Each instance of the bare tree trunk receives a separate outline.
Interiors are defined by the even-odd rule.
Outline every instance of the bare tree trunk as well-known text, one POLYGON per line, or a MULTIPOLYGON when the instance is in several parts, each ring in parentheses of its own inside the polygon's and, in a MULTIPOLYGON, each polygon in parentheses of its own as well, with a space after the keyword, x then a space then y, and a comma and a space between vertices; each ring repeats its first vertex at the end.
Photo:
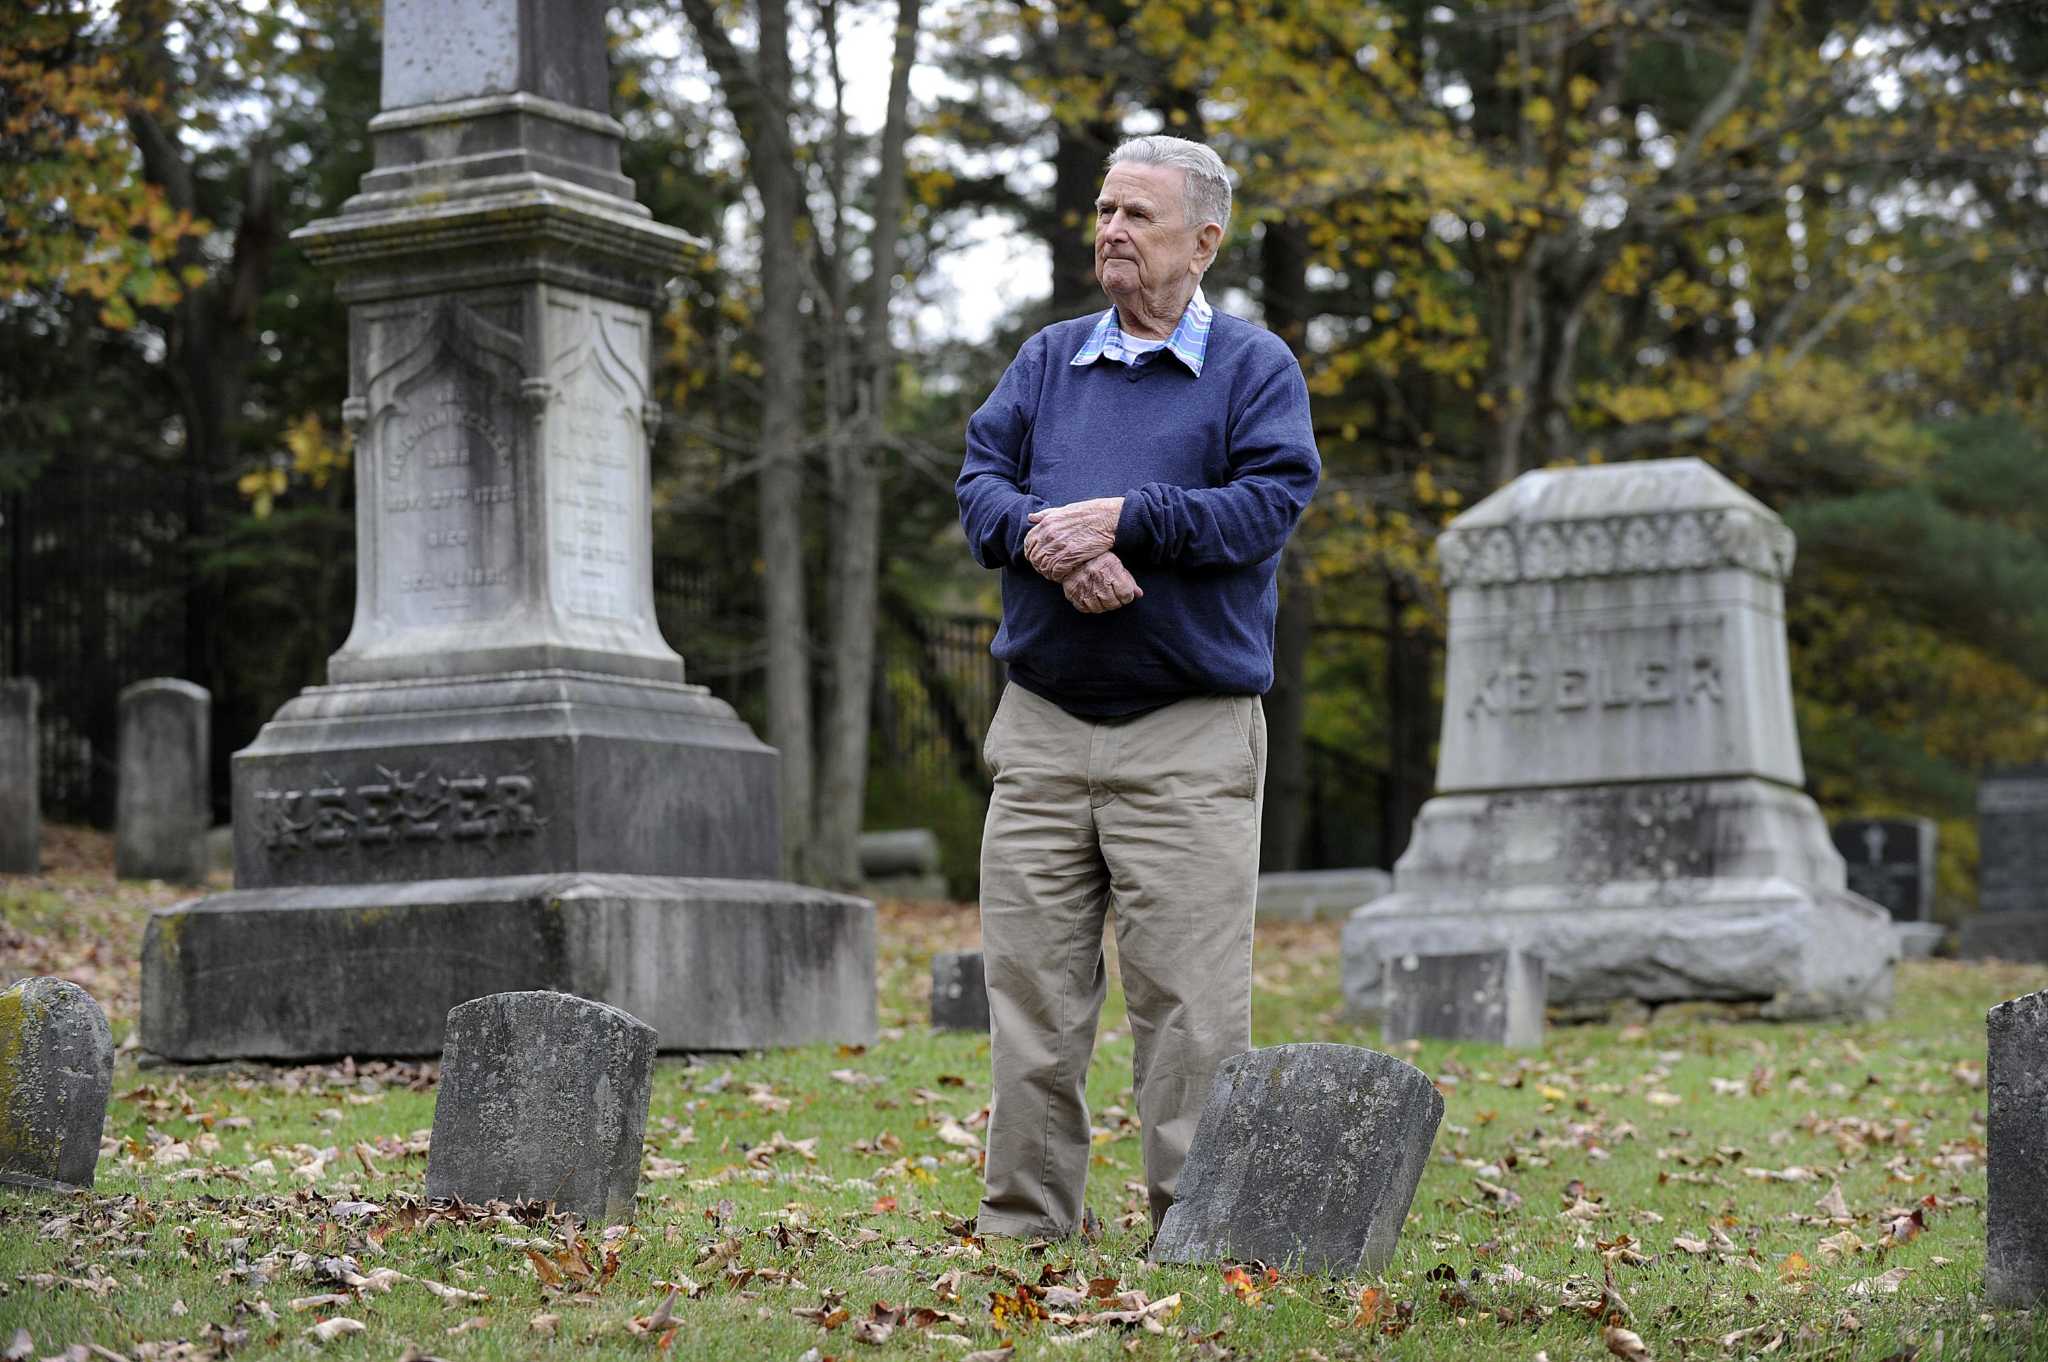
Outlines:
POLYGON ((831 536, 832 581, 836 600, 829 626, 830 699, 821 748, 814 869, 830 884, 851 885, 859 879, 858 844, 867 780, 870 708, 877 632, 881 477, 886 440, 885 421, 893 375, 888 318, 905 200, 910 70, 915 61, 921 0, 898 0, 892 75, 874 195, 874 230, 870 241, 871 271, 864 289, 858 414, 841 452, 831 536))
MULTIPOLYGON (((1289 547, 1281 564, 1274 648, 1274 684, 1265 701, 1268 736, 1268 760, 1262 821, 1260 863, 1262 870, 1283 871, 1300 868, 1307 824, 1309 786, 1305 734, 1308 653, 1314 616, 1314 597, 1304 569, 1305 550, 1297 543, 1289 547)), ((1262 294, 1266 326, 1285 341, 1298 357, 1303 352, 1310 305, 1306 274, 1308 246, 1303 224, 1292 219, 1267 222, 1260 245, 1262 294)))

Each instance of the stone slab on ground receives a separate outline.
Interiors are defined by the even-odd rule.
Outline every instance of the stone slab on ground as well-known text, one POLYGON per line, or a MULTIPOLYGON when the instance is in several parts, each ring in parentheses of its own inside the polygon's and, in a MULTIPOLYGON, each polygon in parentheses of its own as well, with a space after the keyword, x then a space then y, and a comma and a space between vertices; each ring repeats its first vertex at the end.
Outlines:
POLYGON ((1947 928, 1936 922, 1894 922, 1901 959, 1930 959, 1947 935, 1947 928))
POLYGON ((40 871, 40 836, 38 690, 32 678, 0 679, 0 873, 35 874, 40 871))
POLYGON ((1489 951, 1391 957, 1385 961, 1383 1041, 1390 1049, 1415 1039, 1434 1038, 1521 1048, 1541 1047, 1545 1034, 1545 966, 1542 958, 1516 948, 1489 951))
POLYGON ((2024 1309, 2048 1301, 2048 990, 1999 1004, 1987 1012, 1987 1237, 1986 1282, 1991 1305, 2024 1309))
POLYGON ((2048 911, 2029 909, 2003 912, 1983 912, 1964 919, 1959 928, 1958 957, 1967 960, 1997 959, 2027 963, 2048 963, 2048 911))
POLYGON ((123 879, 158 879, 174 883, 203 883, 207 868, 205 834, 211 825, 210 790, 210 694, 190 681, 156 677, 124 688, 118 699, 118 778, 116 802, 116 874, 123 879))
POLYGON ((1348 868, 1261 874, 1258 879, 1256 916, 1259 920, 1304 921, 1345 918, 1353 910, 1392 891, 1393 876, 1387 871, 1370 867, 1348 868))
POLYGON ((112 1079, 113 1045, 109 1024, 97 1003, 79 986, 50 976, 22 979, 0 993, 0 1184, 47 1190, 90 1188, 93 1184, 112 1079))
POLYGON ((1253 1258, 1275 1267, 1346 1277, 1382 1272, 1390 1262, 1443 1113, 1444 1100, 1424 1074, 1399 1059, 1360 1047, 1308 1042, 1254 1050, 1223 1062, 1212 1084, 1171 1206, 1150 1255, 1160 1263, 1194 1263, 1253 1258))
POLYGON ((593 1224, 619 1224, 633 1219, 657 1038, 655 1030, 621 1009, 557 991, 519 991, 477 998, 449 1011, 425 1187, 430 1198, 551 1202, 593 1224))
POLYGON ((987 1033, 990 1029, 990 1011, 985 979, 984 957, 981 951, 936 953, 932 962, 931 1026, 936 1029, 987 1033))
POLYGON ((927 827, 862 832, 859 839, 859 858, 863 877, 872 880, 891 877, 928 875, 937 872, 940 866, 941 848, 936 833, 927 827))
POLYGON ((1384 1006, 1384 961, 1399 955, 1520 947, 1545 958, 1547 1004, 1572 1007, 1634 999, 1653 1004, 1690 1000, 1759 1001, 1774 1020, 1837 1016, 1881 1018, 1889 1011, 1898 946, 1894 926, 1882 910, 1855 896, 1780 878, 1734 878, 1668 882, 1620 881, 1586 887, 1530 885, 1474 893, 1398 894, 1360 909, 1343 928, 1341 982, 1347 1011, 1370 1018, 1384 1006))
POLYGON ((221 893, 159 910, 150 919, 143 950, 142 1044, 150 1052, 183 1062, 237 1057, 289 1059, 344 1055, 430 1055, 442 1048, 447 1010, 472 998, 505 991, 558 989, 619 1006, 655 1027, 667 1051, 720 1051, 821 1043, 870 1044, 877 1030, 875 908, 866 900, 778 881, 696 879, 575 873, 383 885, 307 886, 221 893))

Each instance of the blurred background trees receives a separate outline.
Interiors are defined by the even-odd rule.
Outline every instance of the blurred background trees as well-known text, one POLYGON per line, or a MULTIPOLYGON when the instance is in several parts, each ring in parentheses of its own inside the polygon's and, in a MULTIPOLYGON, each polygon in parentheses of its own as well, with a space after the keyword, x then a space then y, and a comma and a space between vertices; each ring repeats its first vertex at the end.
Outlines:
MULTIPOLYGON (((1160 129, 1212 141, 1240 176, 1237 220, 1208 294, 1287 338, 1308 371, 1327 479, 1285 565, 1265 864, 1391 863, 1432 781, 1443 606, 1429 546, 1445 519, 1528 467, 1679 454, 1704 456, 1786 514, 1802 537, 1789 617, 1810 786, 1830 815, 1903 811, 1943 820, 1945 893, 1968 898, 1975 777, 1989 765, 2048 757, 2048 393, 2044 393, 2048 25, 2024 2, 1549 0, 1494 4, 1066 0, 970 5, 862 0, 687 0, 615 10, 616 112, 630 132, 626 166, 657 216, 714 242, 672 285, 659 356, 667 415, 656 451, 657 598, 693 676, 732 698, 787 754, 793 844, 808 875, 845 880, 859 825, 937 825, 957 888, 969 889, 982 801, 977 743, 998 679, 984 657, 994 586, 961 553, 949 490, 964 419, 1035 326, 1099 307, 1087 235, 1102 159, 1121 136, 1160 129)), ((377 96, 377 6, 369 0, 130 0, 118 6, 3 0, 0 388, 7 671, 77 659, 81 684, 45 698, 78 765, 110 762, 111 690, 141 675, 175 671, 214 689, 223 756, 320 667, 347 627, 352 575, 343 316, 288 236, 353 193, 377 96)), ((89 780, 55 802, 89 814, 104 790, 89 780)))

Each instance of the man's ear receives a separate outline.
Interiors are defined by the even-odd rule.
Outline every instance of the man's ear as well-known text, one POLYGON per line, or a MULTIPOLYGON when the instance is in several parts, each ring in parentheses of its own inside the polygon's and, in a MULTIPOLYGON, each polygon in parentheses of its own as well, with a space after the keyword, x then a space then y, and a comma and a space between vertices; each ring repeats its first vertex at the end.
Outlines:
POLYGON ((1192 263, 1198 276, 1213 264, 1223 235, 1223 228, 1217 223, 1211 222, 1203 225, 1198 231, 1192 263))

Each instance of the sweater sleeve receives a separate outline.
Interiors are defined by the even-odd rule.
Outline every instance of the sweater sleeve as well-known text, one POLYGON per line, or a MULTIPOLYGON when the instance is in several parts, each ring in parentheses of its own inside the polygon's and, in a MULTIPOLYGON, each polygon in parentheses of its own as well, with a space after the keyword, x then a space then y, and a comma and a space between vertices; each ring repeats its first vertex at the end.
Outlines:
POLYGON ((1238 404, 1229 419, 1231 475, 1224 487, 1188 488, 1161 482, 1146 483, 1125 494, 1114 550, 1127 561, 1181 567, 1243 567, 1262 562, 1280 551, 1319 483, 1320 462, 1313 435, 1307 390, 1301 369, 1290 357, 1238 404))
POLYGON ((969 420, 966 433, 966 456, 955 486, 960 515, 971 556, 983 567, 1031 570, 1022 547, 1030 527, 1028 516, 1047 504, 1023 489, 1028 476, 1024 451, 1035 417, 1045 345, 1042 333, 1024 344, 993 392, 969 420))

